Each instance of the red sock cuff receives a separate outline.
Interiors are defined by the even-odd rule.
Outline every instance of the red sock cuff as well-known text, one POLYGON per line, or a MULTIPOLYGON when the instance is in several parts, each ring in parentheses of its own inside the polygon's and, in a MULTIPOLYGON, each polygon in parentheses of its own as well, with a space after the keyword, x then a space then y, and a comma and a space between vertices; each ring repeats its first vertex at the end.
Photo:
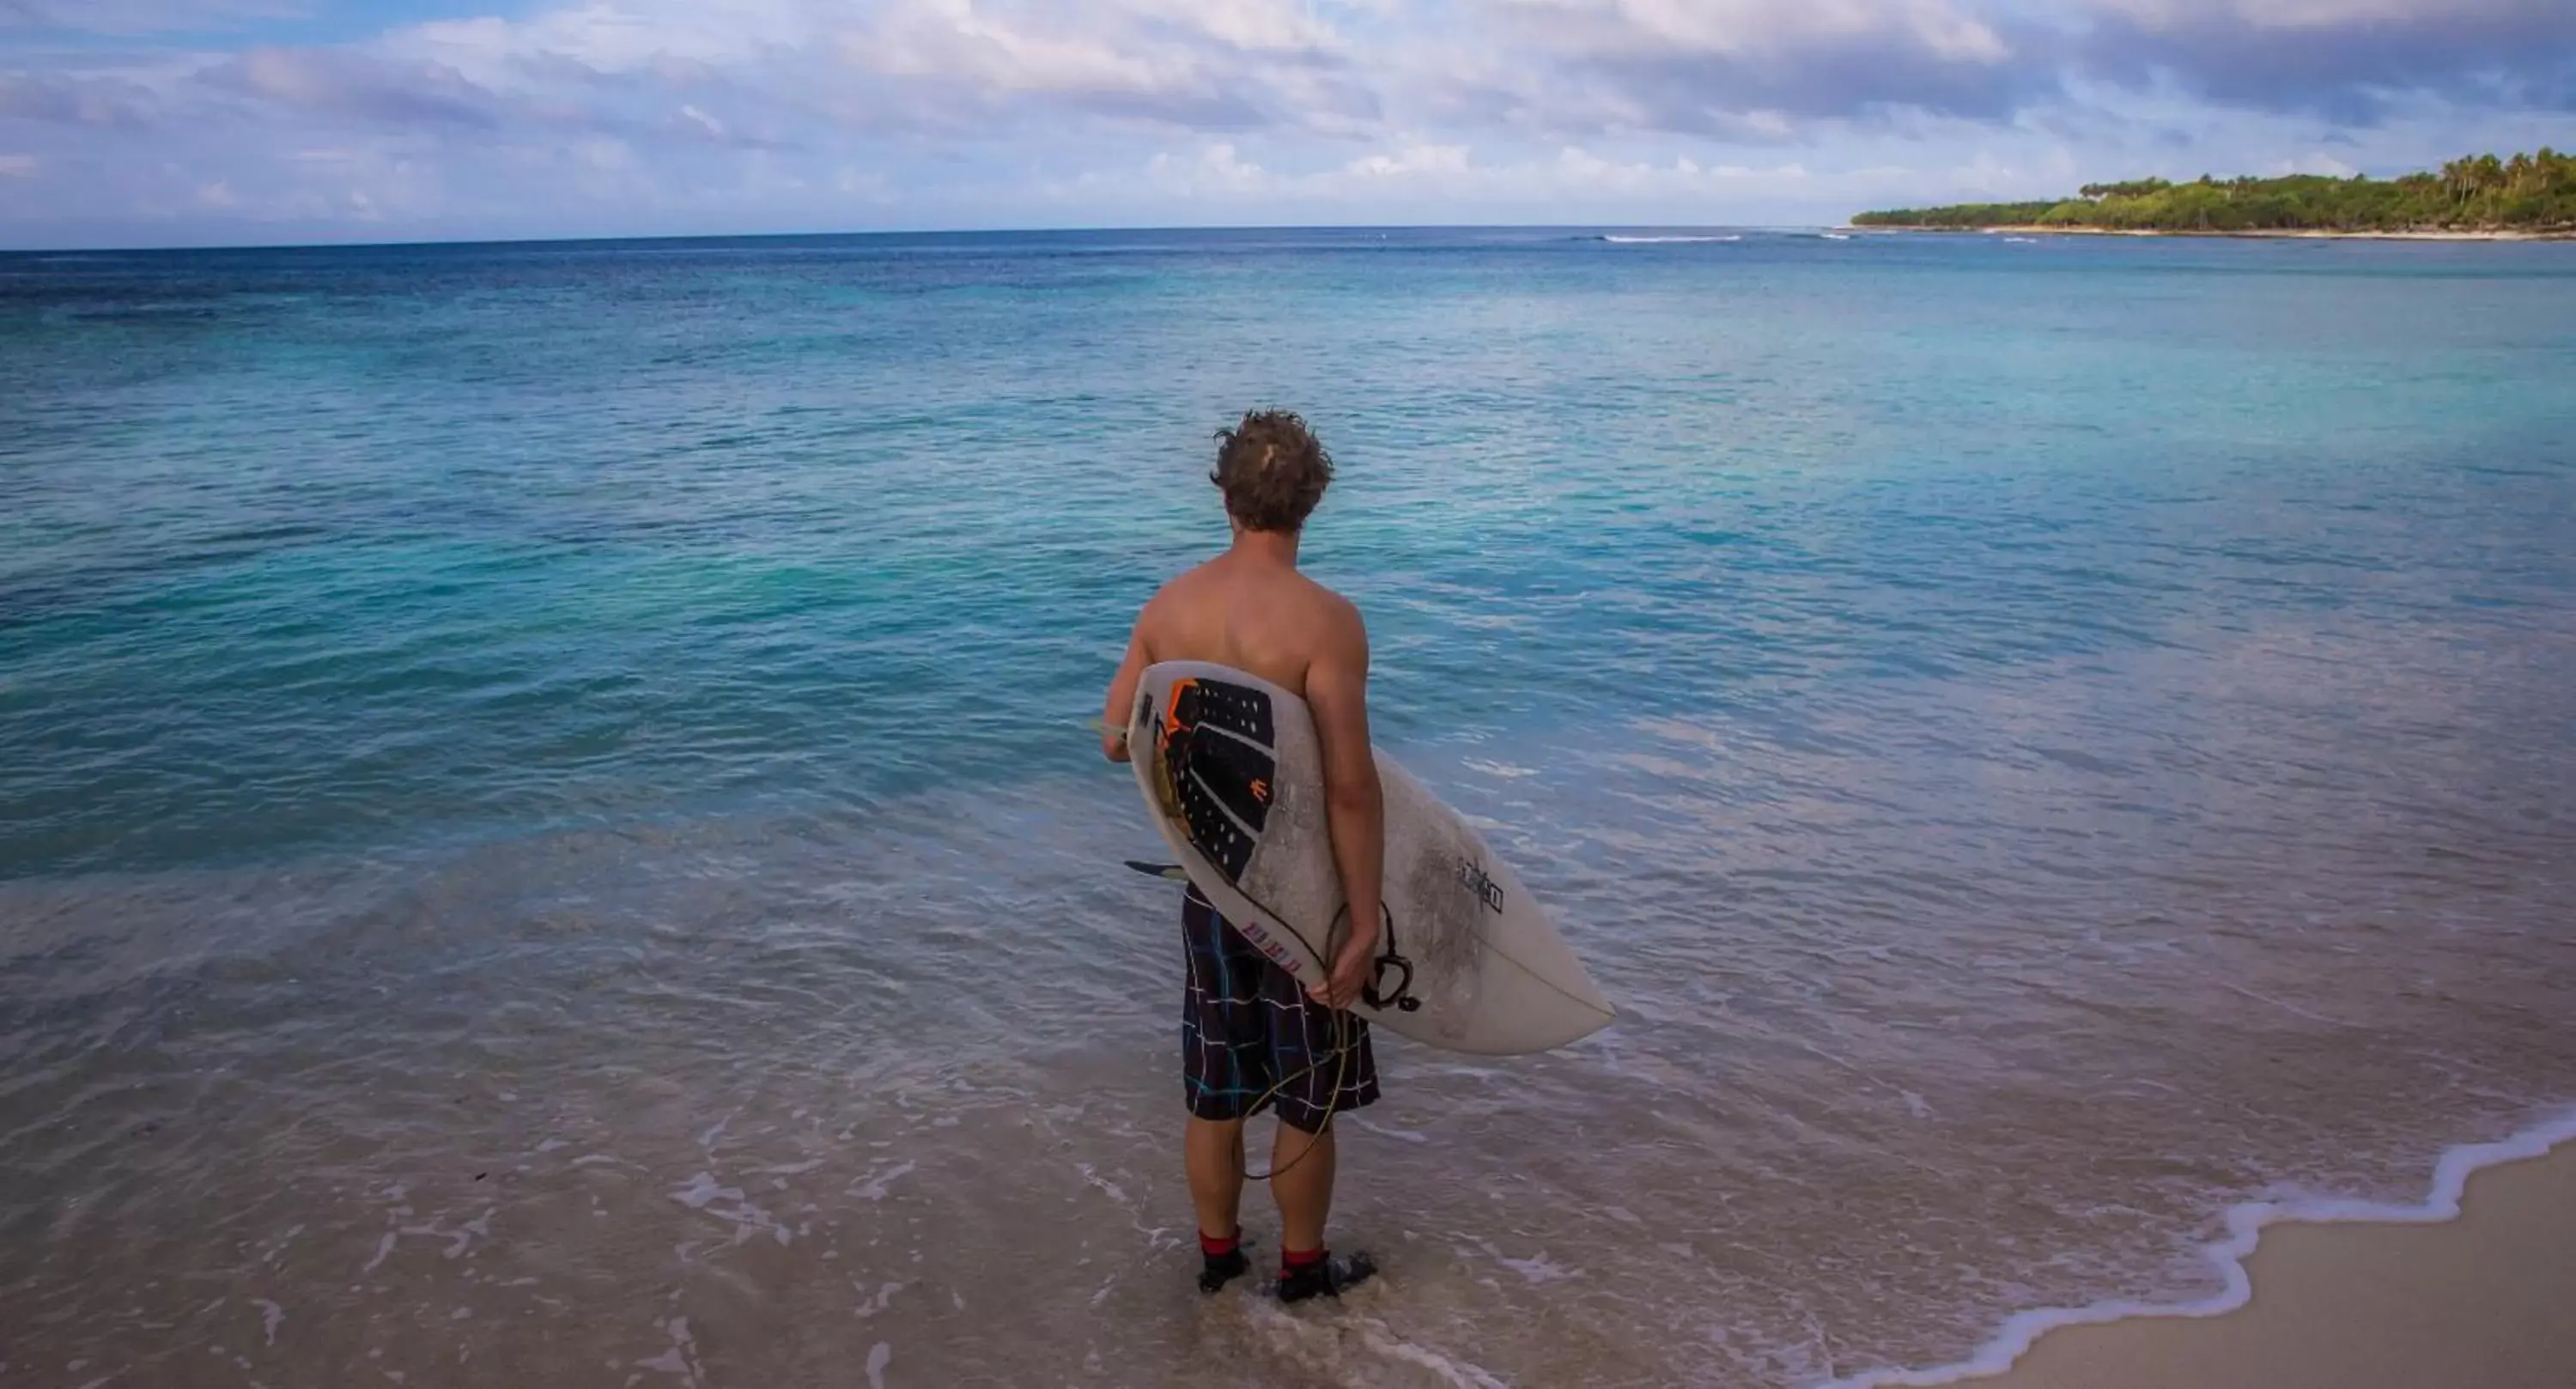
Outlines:
POLYGON ((1222 1239, 1210 1236, 1202 1232, 1199 1236, 1199 1241, 1203 1254, 1209 1257, 1220 1257, 1237 1252, 1240 1242, 1240 1233, 1239 1228, 1234 1236, 1222 1239))
POLYGON ((1283 1263, 1286 1268, 1292 1270, 1304 1269, 1323 1262, 1326 1257, 1326 1250, 1320 1247, 1310 1251, 1296 1251, 1283 1249, 1283 1263))

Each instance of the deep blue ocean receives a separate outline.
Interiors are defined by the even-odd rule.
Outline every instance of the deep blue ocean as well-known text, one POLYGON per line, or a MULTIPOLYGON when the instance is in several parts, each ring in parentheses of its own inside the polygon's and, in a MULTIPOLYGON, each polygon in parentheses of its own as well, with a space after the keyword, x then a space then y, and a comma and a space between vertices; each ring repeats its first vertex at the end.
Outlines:
POLYGON ((0 1361, 263 1364, 468 1383, 465 1355, 566 1383, 968 1382, 1084 1360, 1147 1383, 1222 1342, 1254 1383, 1814 1383, 1874 1366, 1952 1361, 2017 1307, 2200 1291, 2192 1253, 2229 1201, 2286 1189, 2418 1195, 2435 1156, 2576 1095, 2576 246, 1715 233, 1673 241, 1534 229, 909 236, 0 256, 0 1166, 0 1302, 43 1311, 0 1361), (1088 727, 1135 610, 1162 579, 1223 544, 1210 436, 1258 406, 1303 411, 1340 466, 1304 554, 1370 621, 1378 738, 1479 817, 1627 1014, 1595 1044, 1502 1068, 1402 1050, 1350 1155, 1346 1221, 1394 1258, 1359 1335, 1183 1299, 1171 904, 1115 865, 1154 841, 1088 727))

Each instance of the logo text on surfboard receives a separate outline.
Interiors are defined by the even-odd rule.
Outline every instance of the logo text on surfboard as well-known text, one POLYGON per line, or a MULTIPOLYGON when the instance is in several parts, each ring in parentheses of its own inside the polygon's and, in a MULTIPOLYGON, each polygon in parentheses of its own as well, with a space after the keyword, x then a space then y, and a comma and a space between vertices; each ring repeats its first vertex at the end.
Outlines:
POLYGON ((1504 909, 1504 893, 1500 884, 1494 881, 1482 864, 1463 858, 1458 863, 1458 880, 1473 893, 1492 911, 1500 914, 1504 909))

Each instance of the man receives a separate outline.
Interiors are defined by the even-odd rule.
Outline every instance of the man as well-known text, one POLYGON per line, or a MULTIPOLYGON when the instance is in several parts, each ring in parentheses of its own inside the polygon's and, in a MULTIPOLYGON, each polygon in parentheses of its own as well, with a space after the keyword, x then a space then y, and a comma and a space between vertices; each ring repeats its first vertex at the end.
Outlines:
POLYGON ((1383 808, 1365 711, 1368 641, 1356 607, 1296 570, 1301 528, 1333 477, 1331 460, 1300 418, 1287 412, 1255 412, 1221 433, 1213 481, 1222 492, 1233 538, 1228 551, 1169 582, 1143 609, 1107 697, 1102 750, 1113 761, 1128 761, 1124 731, 1138 679, 1151 663, 1178 660, 1208 661, 1248 672, 1302 696, 1312 712, 1322 752, 1330 844, 1354 928, 1329 963, 1329 976, 1308 989, 1237 934, 1193 886, 1185 895, 1182 914, 1188 966, 1184 1016, 1184 1072, 1189 1114, 1184 1155, 1205 1262, 1198 1285, 1208 1293, 1248 1270, 1237 1219, 1245 1169, 1243 1127, 1249 1115, 1274 1102, 1279 1116, 1270 1180, 1283 1222, 1283 1263, 1276 1293, 1286 1303, 1334 1295, 1375 1271, 1365 1255, 1331 1259, 1324 1238, 1336 1168, 1331 1114, 1375 1102, 1377 1083, 1366 1023, 1344 1012, 1370 978, 1381 919, 1383 808))

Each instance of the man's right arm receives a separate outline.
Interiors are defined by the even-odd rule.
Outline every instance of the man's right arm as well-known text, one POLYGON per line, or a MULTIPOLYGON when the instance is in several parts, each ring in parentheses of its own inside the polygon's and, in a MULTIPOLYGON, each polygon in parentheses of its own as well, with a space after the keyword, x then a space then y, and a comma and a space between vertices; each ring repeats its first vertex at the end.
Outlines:
POLYGON ((1099 726, 1103 755, 1112 762, 1127 763, 1131 756, 1127 743, 1127 731, 1136 689, 1144 671, 1153 661, 1152 631, 1158 605, 1164 601, 1160 590, 1140 612, 1133 627, 1126 651, 1108 689, 1099 726))
POLYGON ((1330 842, 1349 914, 1349 930, 1328 965, 1328 978, 1309 992, 1335 1010, 1349 1007, 1372 974, 1380 934, 1384 835, 1382 792, 1370 737, 1365 692, 1369 660, 1366 630, 1356 609, 1336 599, 1324 642, 1307 669, 1305 697, 1315 720, 1322 756, 1330 842))
POLYGON ((1099 725, 1102 752, 1109 761, 1123 763, 1130 760, 1127 720, 1132 710, 1136 687, 1150 661, 1143 620, 1140 616, 1121 663, 1114 675, 1106 696, 1104 711, 1099 725))

